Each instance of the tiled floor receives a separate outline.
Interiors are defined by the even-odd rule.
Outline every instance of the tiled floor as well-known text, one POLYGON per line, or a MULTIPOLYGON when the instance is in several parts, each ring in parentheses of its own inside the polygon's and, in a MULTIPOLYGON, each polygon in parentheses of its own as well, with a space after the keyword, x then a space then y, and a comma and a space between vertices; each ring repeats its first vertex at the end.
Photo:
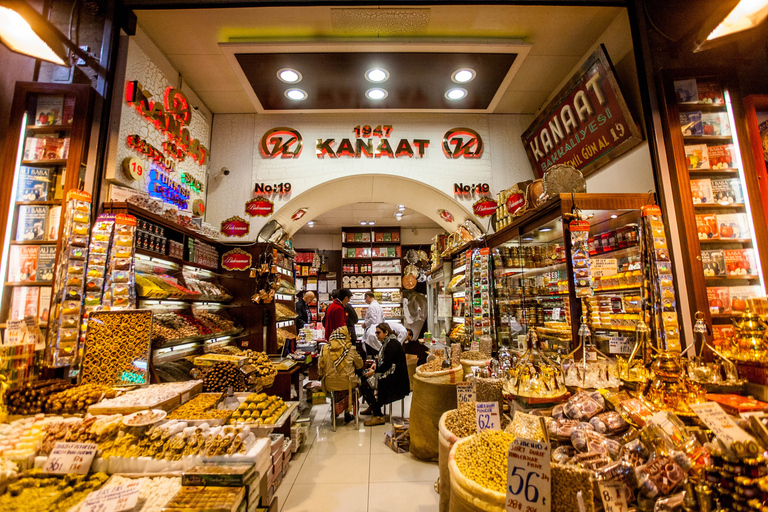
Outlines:
MULTIPOLYGON (((277 491, 278 509, 282 512, 371 512, 397 510, 424 512, 438 510, 438 495, 433 488, 438 475, 437 464, 418 461, 409 454, 396 454, 384 444, 384 432, 390 428, 390 424, 367 428, 362 424, 369 416, 361 416, 360 431, 355 430, 354 422, 344 425, 343 421, 337 422, 337 432, 332 431, 329 405, 313 406, 311 427, 309 438, 291 461, 286 475, 277 491)), ((400 415, 400 403, 395 406, 395 414, 400 415)), ((406 398, 406 417, 410 400, 406 398)))

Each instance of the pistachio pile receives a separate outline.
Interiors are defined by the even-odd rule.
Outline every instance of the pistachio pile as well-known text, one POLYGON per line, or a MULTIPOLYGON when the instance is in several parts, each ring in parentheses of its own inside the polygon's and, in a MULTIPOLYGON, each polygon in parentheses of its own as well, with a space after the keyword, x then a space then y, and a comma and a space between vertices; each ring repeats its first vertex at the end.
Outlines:
POLYGON ((478 351, 472 350, 471 350, 460 353, 460 360, 465 361, 484 361, 490 358, 482 353, 478 351))
MULTIPOLYGON (((446 428, 458 438, 467 437, 475 434, 477 430, 476 425, 477 422, 475 408, 475 402, 460 403, 457 409, 448 412, 446 416, 445 423, 446 428)), ((509 423, 507 416, 501 416, 502 428, 506 428, 509 423)))
POLYGON ((456 449, 455 458, 458 468, 463 475, 483 487, 499 493, 506 493, 507 471, 507 459, 509 446, 515 440, 515 436, 502 431, 486 430, 462 443, 456 449))
MULTIPOLYGON (((442 368, 443 359, 437 358, 422 365, 417 368, 419 372, 426 373, 431 373, 443 371, 448 370, 442 368)), ((457 362, 452 362, 450 369, 455 369, 460 366, 457 362)))

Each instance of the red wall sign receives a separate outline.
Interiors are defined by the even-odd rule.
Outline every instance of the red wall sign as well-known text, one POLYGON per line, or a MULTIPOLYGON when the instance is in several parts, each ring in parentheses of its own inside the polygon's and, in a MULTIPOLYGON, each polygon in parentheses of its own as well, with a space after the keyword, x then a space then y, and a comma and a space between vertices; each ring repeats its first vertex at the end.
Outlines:
POLYGON ((249 233, 250 225, 246 220, 237 216, 234 216, 221 222, 221 227, 220 232, 226 236, 233 237, 243 237, 249 233))
POLYGON ((541 178, 547 169, 556 164, 570 165, 579 169, 585 177, 642 142, 642 136, 627 107, 617 83, 611 63, 602 44, 589 58, 578 72, 548 105, 521 137, 536 177, 541 178))
POLYGON ((309 209, 306 207, 302 207, 297 210, 294 213, 291 217, 292 221, 297 221, 301 219, 306 213, 309 209))
POLYGON ((248 270, 252 265, 252 258, 250 254, 238 248, 236 248, 223 254, 221 261, 221 266, 225 269, 231 271, 239 271, 248 270))
POLYGON ((248 201, 245 206, 245 213, 253 217, 256 216, 267 217, 274 212, 274 203, 268 199, 260 196, 248 201))
POLYGON ((486 197, 487 198, 482 198, 473 204, 473 211, 476 216, 481 218, 490 216, 494 214, 498 205, 496 201, 493 199, 486 197))
POLYGON ((452 214, 446 210, 444 209, 440 209, 439 208, 438 213, 443 220, 447 222, 453 222, 454 218, 452 214))

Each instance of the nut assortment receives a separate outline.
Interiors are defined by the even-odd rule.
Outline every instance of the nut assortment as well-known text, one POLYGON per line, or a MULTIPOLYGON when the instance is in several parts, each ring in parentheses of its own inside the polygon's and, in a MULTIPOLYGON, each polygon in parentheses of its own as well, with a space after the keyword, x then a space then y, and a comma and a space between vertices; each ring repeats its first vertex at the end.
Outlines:
POLYGON ((281 398, 274 396, 269 396, 264 393, 254 394, 249 395, 233 414, 230 423, 244 423, 258 425, 264 424, 271 425, 276 423, 288 408, 281 398))
POLYGON ((18 481, 8 485, 7 493, 0 497, 0 509, 4 512, 27 512, 31 510, 44 511, 66 511, 80 502, 91 492, 97 490, 108 480, 109 476, 104 473, 95 473, 89 476, 85 475, 65 475, 61 477, 55 477, 44 474, 40 469, 33 469, 23 473, 18 481))
POLYGON ((184 338, 204 335, 208 335, 231 331, 236 328, 234 322, 218 314, 205 311, 194 311, 193 314, 172 312, 155 312, 152 333, 153 342, 157 343, 184 338))
POLYGON ((195 420, 218 419, 228 417, 232 412, 228 410, 217 410, 215 407, 223 396, 219 393, 206 393, 198 395, 188 402, 177 408, 168 415, 168 419, 195 420))
MULTIPOLYGON (((447 369, 443 369, 442 366, 443 359, 438 357, 418 367, 417 370, 422 373, 431 373, 443 371, 449 370, 447 369)), ((451 367, 449 369, 456 369, 460 367, 460 364, 452 361, 451 367)))
POLYGON ((458 468, 465 477, 490 490, 501 493, 506 493, 507 471, 507 455, 510 444, 515 440, 515 436, 502 431, 490 430, 485 430, 458 446, 455 453, 455 458, 458 468))
POLYGON ((238 367, 233 364, 224 362, 219 362, 207 369, 203 380, 204 392, 221 392, 225 391, 231 386, 235 392, 246 391, 247 387, 245 376, 238 367))
POLYGON ((98 402, 105 398, 113 398, 117 396, 119 392, 110 387, 99 384, 84 384, 52 395, 45 400, 43 409, 46 413, 53 414, 73 414, 85 412, 89 406, 98 402))
MULTIPOLYGON (((457 409, 448 412, 445 419, 445 427, 458 438, 467 437, 473 435, 477 432, 477 421, 475 407, 475 402, 467 402, 458 405, 457 409)), ((503 429, 510 423, 506 416, 502 416, 501 420, 502 424, 503 429)))
POLYGON ((489 357, 482 353, 478 351, 472 350, 468 350, 470 351, 465 351, 460 354, 460 361, 485 361, 489 359, 489 357))

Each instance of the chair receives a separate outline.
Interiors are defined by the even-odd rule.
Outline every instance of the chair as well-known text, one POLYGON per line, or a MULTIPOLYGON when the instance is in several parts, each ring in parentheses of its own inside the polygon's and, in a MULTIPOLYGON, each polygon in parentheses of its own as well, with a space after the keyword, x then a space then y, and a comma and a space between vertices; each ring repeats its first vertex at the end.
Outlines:
MULTIPOLYGON (((351 395, 349 397, 350 401, 354 400, 354 404, 355 416, 355 421, 356 429, 359 430, 359 407, 358 403, 360 398, 360 390, 358 385, 352 389, 351 395)), ((331 399, 332 432, 336 432, 335 395, 335 391, 329 391, 331 399)))

